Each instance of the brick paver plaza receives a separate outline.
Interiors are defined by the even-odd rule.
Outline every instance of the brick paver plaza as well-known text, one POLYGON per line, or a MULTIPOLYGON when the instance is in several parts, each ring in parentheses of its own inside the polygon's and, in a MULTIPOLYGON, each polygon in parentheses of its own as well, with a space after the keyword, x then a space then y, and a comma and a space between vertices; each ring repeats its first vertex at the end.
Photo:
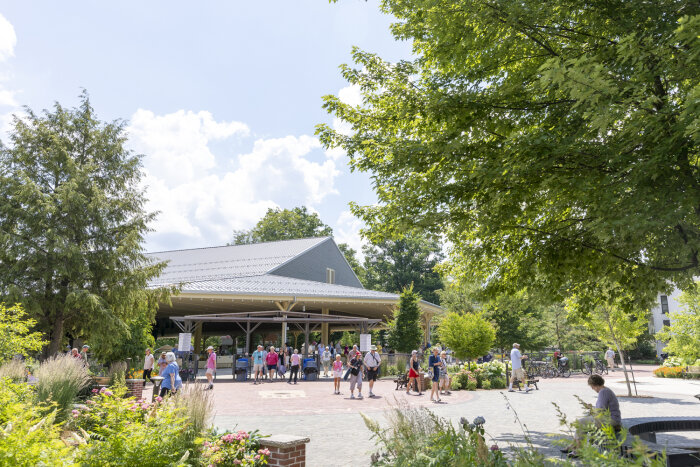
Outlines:
MULTIPOLYGON (((220 377, 214 388, 215 424, 220 429, 258 430, 263 433, 308 436, 311 440, 307 447, 307 466, 369 466, 369 454, 377 448, 359 413, 361 412, 384 423, 383 412, 395 401, 406 401, 411 404, 427 406, 437 414, 457 422, 462 417, 485 416, 487 433, 504 449, 524 442, 523 433, 514 416, 515 411, 529 432, 532 443, 554 457, 560 454, 550 434, 561 433, 553 402, 557 403, 571 419, 576 418, 583 412, 574 395, 578 395, 585 401, 594 403, 596 395, 586 384, 586 376, 574 375, 568 379, 559 378, 540 381, 539 390, 528 393, 510 393, 501 390, 481 391, 455 391, 449 396, 444 396, 442 405, 429 402, 429 392, 422 396, 408 395, 402 390, 396 391, 392 380, 377 381, 374 392, 380 397, 351 400, 348 382, 342 382, 341 395, 334 395, 332 379, 310 382, 301 381, 295 386, 282 381, 268 382, 257 385, 233 382, 230 378, 220 377)), ((661 416, 683 416, 700 414, 700 403, 693 395, 700 393, 700 380, 659 379, 651 375, 651 367, 635 368, 638 394, 652 397, 630 399, 619 398, 623 417, 661 416)), ((700 433, 679 433, 658 436, 660 443, 667 442, 674 445, 700 445, 700 433)), ((605 376, 606 384, 620 396, 627 393, 622 371, 605 376)), ((363 395, 369 394, 365 383, 363 395)))

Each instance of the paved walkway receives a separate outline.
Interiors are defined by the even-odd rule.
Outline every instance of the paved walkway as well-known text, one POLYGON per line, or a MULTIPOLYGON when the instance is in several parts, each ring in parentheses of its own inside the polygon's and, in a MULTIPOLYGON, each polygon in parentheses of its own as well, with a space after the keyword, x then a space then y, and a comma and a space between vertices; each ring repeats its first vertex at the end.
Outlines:
MULTIPOLYGON (((444 404, 429 403, 429 394, 407 396, 404 391, 395 391, 395 383, 386 380, 377 382, 374 392, 380 397, 350 400, 348 383, 342 382, 342 395, 334 395, 332 381, 304 382, 294 385, 279 381, 260 384, 236 383, 222 376, 215 385, 215 425, 221 429, 256 429, 267 434, 291 434, 311 437, 307 452, 308 465, 341 466, 369 466, 369 454, 377 449, 365 426, 360 412, 385 424, 384 411, 399 401, 404 401, 414 406, 426 406, 437 414, 456 423, 460 417, 484 416, 488 434, 503 448, 524 443, 523 430, 515 418, 516 413, 534 445, 553 456, 559 456, 558 448, 552 444, 552 434, 561 433, 554 402, 572 419, 584 413, 575 396, 579 396, 586 402, 594 403, 596 395, 586 384, 586 377, 575 375, 568 379, 542 380, 539 390, 526 393, 499 391, 457 391, 443 398, 444 404)), ((650 366, 636 370, 637 389, 640 395, 654 396, 642 398, 619 398, 623 417, 648 416, 672 416, 700 414, 700 402, 692 396, 700 392, 700 381, 653 378, 650 366)), ((660 439, 676 445, 700 445, 698 433, 670 435, 660 439)), ((606 384, 620 396, 627 393, 622 371, 606 376, 606 384)))

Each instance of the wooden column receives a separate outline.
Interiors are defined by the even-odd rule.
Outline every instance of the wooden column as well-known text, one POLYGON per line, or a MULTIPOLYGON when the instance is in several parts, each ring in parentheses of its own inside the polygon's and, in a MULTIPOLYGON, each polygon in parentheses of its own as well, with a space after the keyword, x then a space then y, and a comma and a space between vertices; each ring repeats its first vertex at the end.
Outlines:
MULTIPOLYGON (((329 323, 322 323, 321 327, 321 331, 322 335, 321 341, 325 346, 329 346, 330 345, 329 336, 329 323)), ((326 316, 329 315, 329 309, 327 308, 322 308, 322 315, 326 316)))
POLYGON ((202 354, 202 334, 203 322, 197 322, 195 326, 194 339, 194 353, 198 354, 202 354))

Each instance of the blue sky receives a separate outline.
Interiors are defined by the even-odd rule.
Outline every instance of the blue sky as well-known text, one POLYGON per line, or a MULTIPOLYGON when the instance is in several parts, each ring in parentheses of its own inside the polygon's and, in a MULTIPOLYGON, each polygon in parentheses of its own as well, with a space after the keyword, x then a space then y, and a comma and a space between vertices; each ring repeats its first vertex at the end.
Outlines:
POLYGON ((204 2, 165 1, 133 2, 51 1, 7 2, 0 7, 0 112, 4 132, 10 115, 26 105, 35 110, 50 107, 55 100, 72 107, 82 87, 87 89, 100 119, 128 119, 131 148, 146 155, 144 169, 150 210, 162 211, 146 244, 150 251, 224 244, 231 238, 231 230, 251 227, 269 207, 309 206, 334 228, 337 239, 359 248, 359 222, 347 211, 350 200, 369 205, 376 200, 367 174, 350 173, 344 154, 324 151, 313 134, 316 123, 334 121, 321 109, 321 95, 338 94, 347 102, 357 102, 360 95, 341 78, 338 65, 349 62, 352 45, 394 60, 410 55, 409 44, 396 42, 387 30, 392 19, 380 12, 376 1, 342 0, 334 5, 322 0, 246 2, 229 0, 204 2))

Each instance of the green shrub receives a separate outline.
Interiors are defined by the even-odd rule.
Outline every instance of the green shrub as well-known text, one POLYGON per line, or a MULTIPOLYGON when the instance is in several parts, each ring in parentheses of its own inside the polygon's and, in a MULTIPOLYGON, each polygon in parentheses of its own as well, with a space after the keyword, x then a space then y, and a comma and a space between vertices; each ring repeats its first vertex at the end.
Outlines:
POLYGON ((473 391, 477 389, 477 382, 474 378, 473 380, 470 380, 467 382, 466 389, 470 391, 473 391))
POLYGON ((491 388, 494 389, 503 389, 507 386, 505 377, 496 377, 490 380, 489 380, 491 388))
POLYGON ((486 390, 492 389, 491 388, 491 381, 487 379, 482 382, 482 388, 486 390))
POLYGON ((461 383, 461 382, 458 378, 454 377, 453 376, 451 383, 451 390, 455 390, 454 391, 465 389, 464 388, 461 383))
POLYGON ((212 440, 204 442, 202 457, 206 465, 215 465, 227 467, 236 465, 257 466, 267 465, 269 457, 270 451, 266 449, 260 449, 258 431, 249 433, 241 430, 236 433, 229 433, 217 436, 212 440))
POLYGON ((118 465, 143 465, 146 460, 148 465, 155 467, 177 465, 183 462, 196 450, 189 432, 189 421, 184 415, 184 410, 176 407, 174 398, 163 399, 157 398, 155 403, 122 398, 111 391, 103 388, 98 394, 87 400, 85 407, 74 409, 69 427, 83 434, 83 442, 79 449, 78 460, 83 465, 115 465, 115 460, 119 460, 118 465))
POLYGON ((91 380, 86 367, 81 360, 76 359, 69 355, 58 355, 43 361, 36 372, 37 382, 36 386, 38 401, 45 403, 53 400, 58 407, 57 417, 60 421, 67 415, 79 392, 89 384, 91 380))

